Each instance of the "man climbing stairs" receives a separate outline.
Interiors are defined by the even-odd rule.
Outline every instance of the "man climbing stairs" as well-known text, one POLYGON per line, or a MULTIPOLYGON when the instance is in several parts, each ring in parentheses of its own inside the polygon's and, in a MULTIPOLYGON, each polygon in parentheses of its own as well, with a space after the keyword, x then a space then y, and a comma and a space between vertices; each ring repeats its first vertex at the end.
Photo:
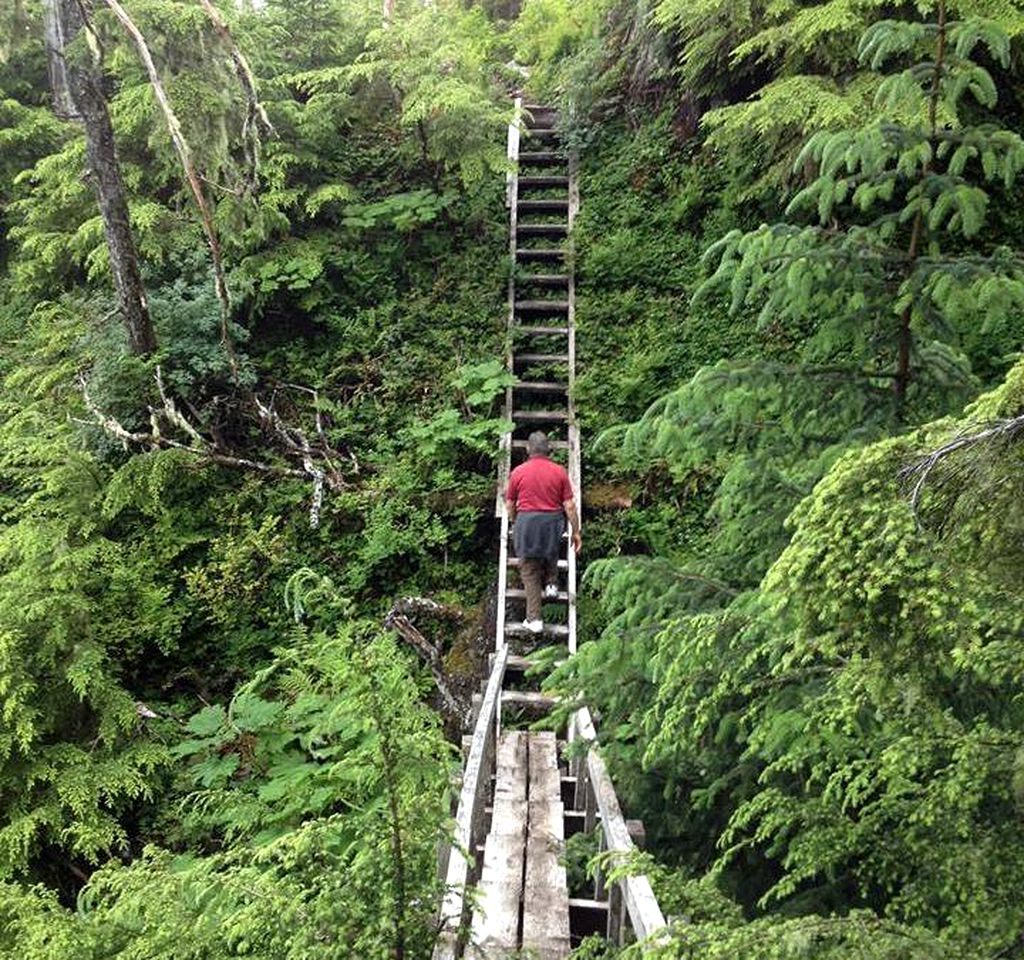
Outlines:
POLYGON ((596 831, 602 848, 628 858, 637 832, 623 819, 609 775, 596 749, 568 760, 567 741, 578 740, 587 748, 597 740, 587 708, 578 709, 561 735, 517 728, 551 710, 555 699, 530 685, 531 656, 540 645, 557 645, 567 657, 576 652, 576 557, 568 535, 562 537, 556 588, 544 598, 544 629, 539 635, 523 629, 526 595, 519 576, 520 559, 513 555, 505 492, 512 468, 527 457, 527 436, 539 429, 548 434, 552 458, 559 458, 568 472, 576 503, 580 503, 580 444, 572 393, 575 374, 575 286, 571 250, 571 229, 578 205, 574 157, 559 147, 556 112, 547 106, 523 106, 509 130, 509 156, 513 166, 508 185, 512 269, 509 282, 507 367, 519 379, 505 391, 505 416, 514 426, 501 442, 496 515, 501 522, 495 648, 486 685, 474 701, 474 733, 464 739, 465 761, 452 845, 447 851, 440 935, 433 960, 503 960, 514 957, 563 960, 582 936, 598 930, 615 942, 650 936, 664 927, 664 920, 645 877, 626 877, 607 885, 599 872, 591 897, 571 897, 564 858, 566 836, 581 831, 596 831))
MULTIPOLYGON (((557 113, 552 107, 525 105, 521 123, 510 129, 510 158, 518 165, 509 180, 510 252, 513 267, 509 282, 508 349, 507 366, 519 381, 505 392, 505 415, 515 426, 504 440, 499 470, 499 494, 496 512, 502 523, 498 608, 498 642, 524 635, 525 595, 518 572, 522 563, 510 550, 510 526, 503 498, 511 468, 527 459, 528 435, 539 430, 546 433, 553 457, 567 468, 578 505, 580 486, 580 449, 572 393, 575 371, 575 285, 568 243, 578 204, 574 159, 558 146, 557 113)), ((563 587, 548 602, 563 612, 543 617, 545 637, 563 642, 568 653, 575 652, 576 557, 566 536, 558 565, 563 587)))

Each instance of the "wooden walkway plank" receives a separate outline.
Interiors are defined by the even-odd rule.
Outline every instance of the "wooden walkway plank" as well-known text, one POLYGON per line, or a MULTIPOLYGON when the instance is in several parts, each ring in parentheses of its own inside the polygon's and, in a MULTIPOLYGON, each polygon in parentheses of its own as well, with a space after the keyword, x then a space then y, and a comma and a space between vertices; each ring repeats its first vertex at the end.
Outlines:
MULTIPOLYGON (((509 552, 510 526, 503 496, 509 473, 525 445, 521 431, 538 424, 554 432, 554 447, 565 452, 574 493, 581 495, 580 442, 572 390, 575 379, 575 285, 572 228, 580 204, 576 153, 553 149, 559 137, 550 107, 524 106, 517 97, 515 118, 509 130, 509 248, 507 370, 525 372, 529 378, 505 388, 503 413, 516 427, 501 438, 496 514, 501 523, 495 646, 486 693, 473 697, 478 715, 473 738, 463 738, 467 757, 453 853, 449 858, 440 938, 432 960, 509 960, 512 956, 545 960, 566 960, 570 954, 570 912, 603 921, 610 941, 622 944, 627 923, 638 938, 657 935, 665 925, 646 877, 625 877, 607 889, 602 875, 595 886, 595 900, 570 900, 564 862, 565 834, 600 825, 603 848, 622 858, 633 844, 605 765, 596 749, 573 761, 574 777, 563 778, 558 762, 558 745, 554 732, 500 732, 503 710, 516 717, 547 712, 558 700, 542 692, 503 687, 506 672, 521 678, 530 658, 510 655, 508 643, 522 634, 521 626, 508 618, 508 601, 522 602, 524 590, 509 588, 509 570, 520 564, 509 552), (574 786, 579 810, 565 812, 562 791, 574 786), (530 409, 530 399, 547 395, 546 409, 530 409), (566 190, 566 194, 538 193, 521 198, 520 190, 566 190), (533 137, 539 149, 521 151, 520 139, 533 137), (476 880, 476 896, 470 901, 464 890, 476 880), (486 801, 492 770, 494 787, 490 806, 486 801), (545 168, 521 176, 524 166, 545 168), (535 222, 521 222, 528 213, 535 222)), ((569 654, 576 652, 576 557, 570 548, 557 564, 566 581, 556 597, 567 609, 567 623, 546 623, 535 641, 560 644, 569 654)), ((597 735, 586 707, 573 713, 568 735, 592 745, 597 735)))
POLYGON ((529 744, 529 788, 525 886, 523 906, 523 952, 537 960, 562 960, 570 954, 569 900, 566 871, 564 864, 564 809, 562 804, 556 740, 553 732, 530 733, 529 744))
POLYGON ((526 732, 514 731, 503 734, 498 746, 496 760, 496 776, 491 829, 486 842, 477 905, 473 915, 467 956, 477 960, 495 960, 517 950, 519 942, 520 903, 522 898, 527 820, 526 796, 528 761, 528 741, 526 732))

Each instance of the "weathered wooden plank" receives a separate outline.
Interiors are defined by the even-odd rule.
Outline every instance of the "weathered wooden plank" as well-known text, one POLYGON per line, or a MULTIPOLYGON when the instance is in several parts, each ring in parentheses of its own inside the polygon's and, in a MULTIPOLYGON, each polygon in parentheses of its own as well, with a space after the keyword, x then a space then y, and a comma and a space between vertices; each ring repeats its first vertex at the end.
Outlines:
POLYGON ((564 853, 563 807, 560 795, 560 774, 557 764, 557 743, 553 732, 530 733, 529 746, 529 770, 530 774, 528 812, 529 817, 526 856, 526 878, 523 903, 523 952, 540 960, 561 960, 570 954, 569 898, 565 866, 562 860, 564 853))
POLYGON ((498 652, 484 695, 463 775, 452 846, 449 850, 445 873, 445 890, 440 913, 441 931, 432 960, 455 960, 459 933, 465 921, 468 909, 465 889, 472 878, 471 865, 475 866, 474 848, 478 840, 482 838, 491 764, 495 746, 495 727, 498 710, 499 693, 503 682, 509 651, 507 645, 498 652))
POLYGON ((525 802, 510 802, 502 807, 506 832, 488 836, 484 854, 484 862, 466 955, 474 960, 496 960, 516 951, 518 946, 519 908, 522 892, 527 813, 525 802))
MULTIPOLYGON (((496 779, 494 805, 497 810, 499 800, 526 801, 527 795, 528 734, 523 731, 509 731, 502 735, 496 753, 495 773, 496 779)), ((490 831, 500 830, 501 824, 495 820, 490 831)), ((508 696, 508 692, 503 692, 503 698, 508 696)))
POLYGON ((519 935, 519 906, 522 898, 527 822, 527 805, 526 801, 528 758, 528 735, 520 730, 502 734, 497 750, 495 791, 491 828, 487 838, 476 908, 473 913, 467 956, 481 960, 500 957, 517 950, 519 935))
MULTIPOLYGON (((508 600, 515 599, 520 600, 525 599, 526 593, 524 589, 513 588, 506 591, 508 600)), ((568 591, 559 591, 556 597, 545 597, 545 603, 567 602, 569 598, 568 591)))
POLYGON ((567 335, 569 331, 568 327, 550 326, 542 326, 524 325, 516 324, 513 330, 513 334, 521 334, 533 336, 562 336, 567 335))
POLYGON ((502 709, 520 710, 540 715, 550 712, 557 704, 557 698, 533 691, 505 691, 502 696, 502 709))
POLYGON ((550 803, 561 802, 561 774, 558 767, 557 740, 554 731, 536 731, 529 734, 529 791, 528 798, 530 803, 550 803))
MULTIPOLYGON (((555 364, 564 364, 568 363, 568 354, 541 354, 521 353, 516 355, 515 359, 516 363, 521 365, 546 363, 555 364)), ((557 445, 552 444, 553 449, 568 449, 568 441, 559 441, 557 445)), ((513 444, 514 447, 525 446, 526 441, 518 441, 513 444)))

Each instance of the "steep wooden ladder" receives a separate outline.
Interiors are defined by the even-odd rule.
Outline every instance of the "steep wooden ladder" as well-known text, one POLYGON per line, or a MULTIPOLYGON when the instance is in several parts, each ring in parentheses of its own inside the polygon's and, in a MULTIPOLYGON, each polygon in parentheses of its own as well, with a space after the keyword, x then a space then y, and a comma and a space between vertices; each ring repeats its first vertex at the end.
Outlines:
MULTIPOLYGON (((512 466, 526 455, 526 435, 540 427, 551 437, 555 455, 567 466, 578 504, 581 500, 580 440, 573 401, 575 370, 575 288, 570 233, 579 204, 575 155, 559 148, 554 109, 523 105, 516 100, 516 120, 509 128, 510 279, 506 363, 519 380, 505 392, 505 414, 514 427, 501 441, 496 517, 501 521, 495 655, 484 691, 476 700, 475 730, 465 741, 466 762, 456 818, 455 841, 444 864, 446 890, 441 912, 441 934, 433 960, 454 960, 458 957, 493 960, 520 954, 542 960, 562 960, 580 935, 600 930, 615 942, 653 936, 665 923, 646 877, 627 877, 609 886, 598 875, 592 899, 570 898, 563 856, 565 836, 600 825, 601 847, 628 857, 640 832, 624 820, 608 773, 596 749, 567 762, 560 760, 561 745, 553 732, 502 731, 504 717, 536 716, 553 707, 553 701, 539 692, 517 689, 529 664, 530 643, 558 643, 571 655, 577 651, 576 558, 566 535, 559 567, 563 580, 557 597, 546 602, 544 634, 531 635, 522 628, 525 594, 517 579, 518 558, 512 556, 504 493, 512 466)), ((594 743, 597 734, 585 707, 574 714, 566 738, 594 743)))

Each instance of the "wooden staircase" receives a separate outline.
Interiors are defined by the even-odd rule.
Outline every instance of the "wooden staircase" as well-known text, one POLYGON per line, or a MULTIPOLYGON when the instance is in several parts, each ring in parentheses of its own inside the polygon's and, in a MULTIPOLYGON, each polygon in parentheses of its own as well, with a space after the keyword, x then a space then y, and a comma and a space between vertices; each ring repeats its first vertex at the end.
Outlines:
POLYGON ((624 821, 609 775, 596 749, 567 760, 566 741, 597 742, 587 708, 577 710, 561 740, 553 733, 509 728, 542 715, 554 706, 553 698, 529 687, 530 655, 541 645, 560 645, 568 657, 577 651, 576 556, 566 535, 559 564, 560 587, 557 596, 545 601, 543 633, 534 636, 522 628, 526 597, 518 578, 519 560, 510 553, 510 527, 503 497, 512 467, 526 458, 526 436, 542 428, 552 441, 552 456, 567 466, 577 502, 581 503, 580 441, 573 399, 575 371, 575 286, 570 235, 579 203, 574 155, 559 148, 556 112, 548 107, 517 103, 516 120, 509 128, 509 156, 512 166, 507 185, 512 269, 508 289, 507 367, 519 380, 505 391, 505 415, 514 428, 501 439, 496 515, 500 522, 496 648, 483 692, 474 699, 474 733, 464 739, 465 766, 455 818, 455 836, 444 860, 445 893, 434 960, 491 960, 527 956, 540 960, 563 960, 582 936, 599 930, 618 943, 657 935, 665 923, 646 877, 626 877, 609 886, 599 873, 591 897, 570 897, 564 861, 565 838, 573 832, 599 830, 601 848, 628 857, 643 829, 624 821))

